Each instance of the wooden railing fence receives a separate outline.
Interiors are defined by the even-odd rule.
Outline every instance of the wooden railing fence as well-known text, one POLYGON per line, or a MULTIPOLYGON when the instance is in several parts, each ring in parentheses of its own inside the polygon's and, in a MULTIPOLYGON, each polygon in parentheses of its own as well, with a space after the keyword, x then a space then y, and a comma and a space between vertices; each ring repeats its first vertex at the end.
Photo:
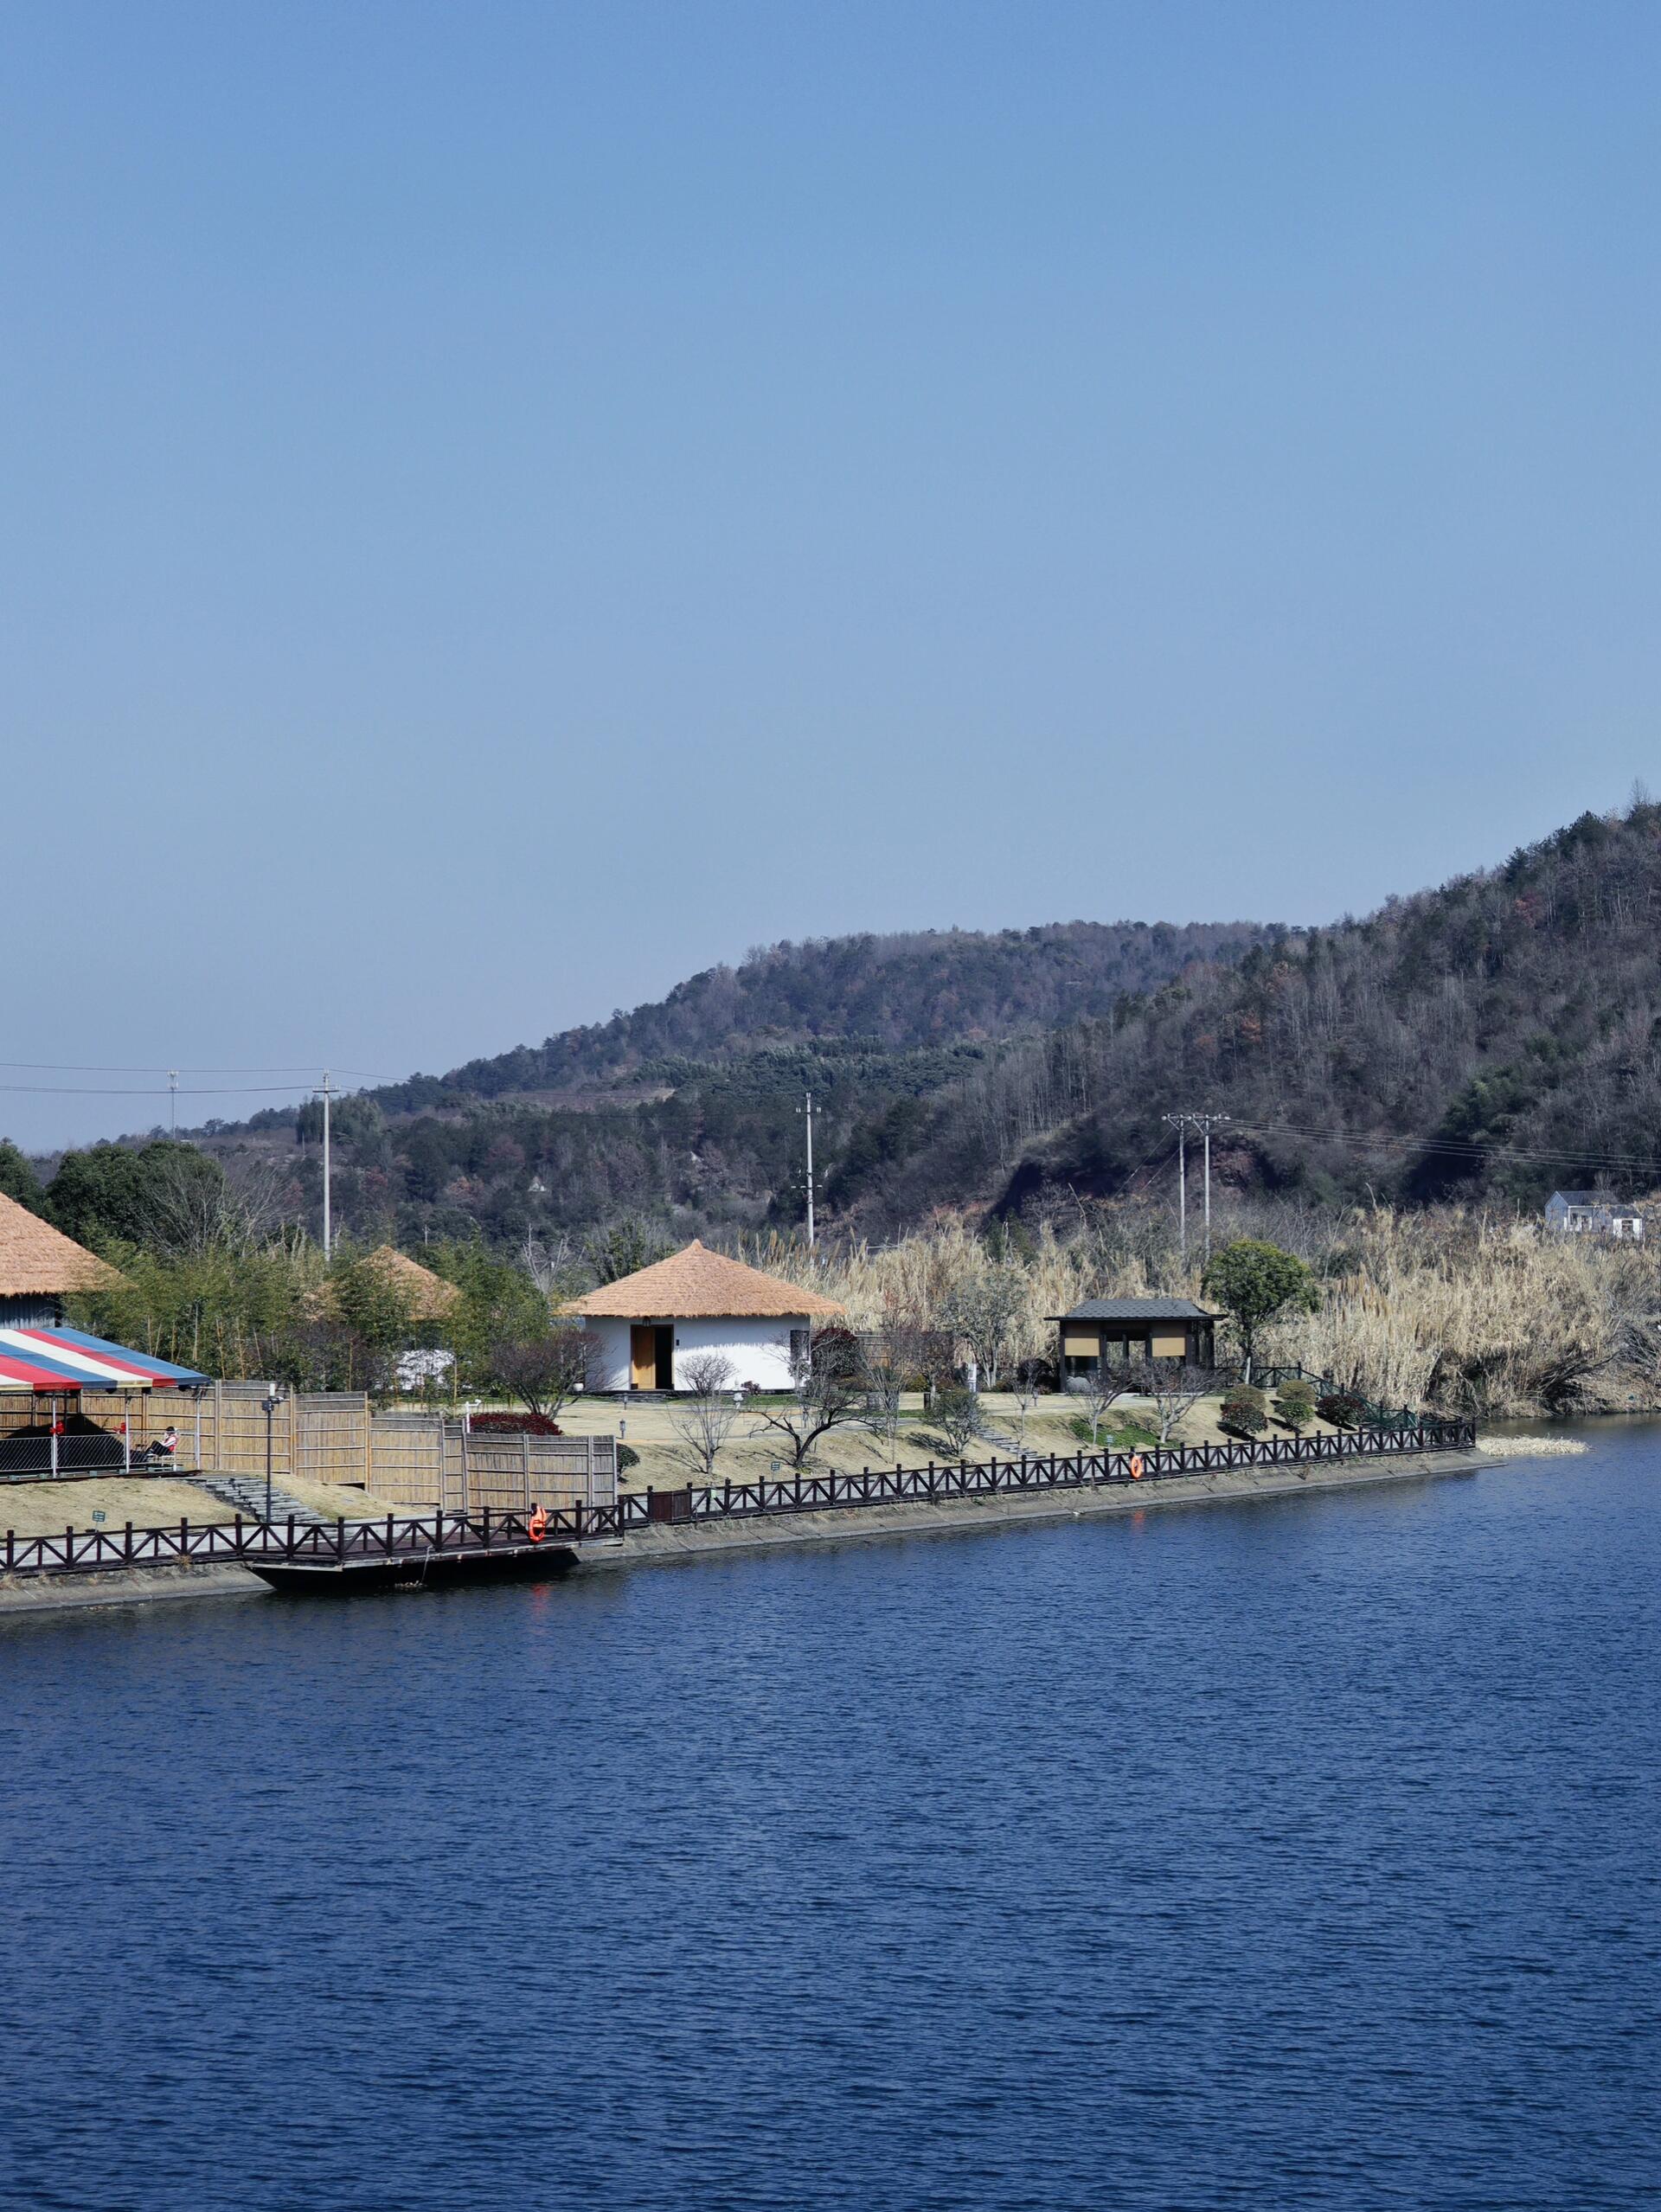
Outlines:
POLYGON ((799 1514, 893 1504, 1158 1482, 1194 1474, 1292 1465, 1299 1467, 1474 1446, 1477 1424, 1463 1420, 1422 1420, 1409 1427, 1235 1443, 1055 1455, 838 1474, 802 1474, 754 1484, 627 1494, 596 1503, 547 1504, 541 1536, 533 1536, 524 1504, 357 1522, 209 1524, 113 1530, 67 1529, 61 1536, 4 1539, 3 1571, 19 1575, 212 1562, 319 1563, 408 1559, 425 1552, 469 1553, 523 1549, 539 1542, 559 1548, 615 1540, 652 1524, 696 1526, 754 1516, 799 1514))

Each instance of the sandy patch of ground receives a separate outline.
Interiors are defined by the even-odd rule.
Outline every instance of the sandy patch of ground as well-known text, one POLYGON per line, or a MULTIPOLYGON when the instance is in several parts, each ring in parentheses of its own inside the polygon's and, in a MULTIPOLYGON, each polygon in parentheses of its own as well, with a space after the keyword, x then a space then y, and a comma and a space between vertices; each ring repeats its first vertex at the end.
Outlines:
MULTIPOLYGON (((61 1534, 66 1529, 119 1531, 130 1520, 136 1529, 175 1526, 183 1519, 196 1526, 231 1524, 236 1510, 205 1491, 176 1478, 115 1477, 0 1484, 0 1536, 9 1529, 20 1537, 61 1534)), ((300 1503, 328 1518, 382 1519, 389 1510, 403 1516, 414 1509, 392 1505, 360 1488, 298 1479, 279 1485, 300 1503)))
POLYGON ((67 1528, 119 1531, 130 1520, 137 1529, 176 1525, 183 1518, 196 1525, 230 1523, 234 1510, 189 1483, 169 1478, 112 1477, 0 1485, 0 1531, 10 1530, 22 1537, 61 1534, 67 1528))

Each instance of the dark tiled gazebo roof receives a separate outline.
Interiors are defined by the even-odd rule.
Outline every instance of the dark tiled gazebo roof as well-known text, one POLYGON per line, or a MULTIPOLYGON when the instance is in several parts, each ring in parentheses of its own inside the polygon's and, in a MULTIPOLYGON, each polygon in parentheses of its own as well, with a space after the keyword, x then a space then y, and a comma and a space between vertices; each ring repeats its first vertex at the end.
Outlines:
POLYGON ((1164 1298, 1093 1299, 1080 1304, 1063 1315, 1049 1317, 1051 1320, 1138 1321, 1214 1319, 1221 1318, 1211 1311, 1187 1299, 1164 1298))

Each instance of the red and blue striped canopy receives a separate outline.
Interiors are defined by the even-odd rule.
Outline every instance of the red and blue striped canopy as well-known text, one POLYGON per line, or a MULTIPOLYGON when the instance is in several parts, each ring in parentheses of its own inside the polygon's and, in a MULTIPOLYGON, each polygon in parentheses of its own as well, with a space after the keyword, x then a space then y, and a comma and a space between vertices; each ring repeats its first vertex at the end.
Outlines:
POLYGON ((99 1391, 197 1387, 208 1382, 207 1375, 66 1327, 0 1327, 0 1391, 64 1392, 82 1389, 99 1391))

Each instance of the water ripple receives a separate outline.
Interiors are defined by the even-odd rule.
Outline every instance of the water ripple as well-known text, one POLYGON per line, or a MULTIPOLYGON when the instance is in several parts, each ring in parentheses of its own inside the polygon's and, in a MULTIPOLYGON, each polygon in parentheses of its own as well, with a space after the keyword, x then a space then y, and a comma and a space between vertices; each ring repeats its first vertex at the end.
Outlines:
POLYGON ((1446 2212, 1615 2212, 1657 2202, 1661 1922, 1657 1873, 1661 1439, 1638 1427, 1601 1434, 1587 1460, 1355 1496, 757 1556, 525 1589, 303 1604, 186 1606, 19 1623, 0 1632, 7 1961, 0 1997, 0 2182, 8 2202, 83 2212, 569 2206, 704 2212, 1214 2212, 1410 2207, 1446 2212))

